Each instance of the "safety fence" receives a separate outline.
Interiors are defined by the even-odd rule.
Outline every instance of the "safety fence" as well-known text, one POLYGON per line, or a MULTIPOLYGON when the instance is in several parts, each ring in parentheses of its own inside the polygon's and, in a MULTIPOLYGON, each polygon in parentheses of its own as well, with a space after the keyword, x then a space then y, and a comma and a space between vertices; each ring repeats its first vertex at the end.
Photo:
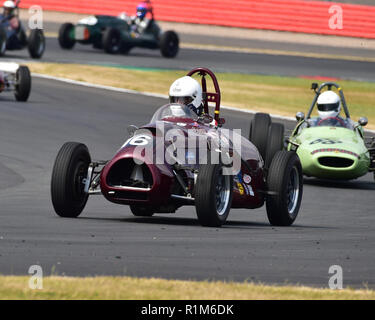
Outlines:
MULTIPOLYGON (((321 1, 285 0, 190 0, 155 0, 152 2, 156 19, 163 21, 168 21, 247 28, 322 34, 369 38, 375 38, 375 6, 355 5, 321 1)), ((116 15, 123 11, 134 15, 136 6, 141 1, 127 0, 70 0, 24 0, 20 3, 22 8, 28 8, 32 5, 40 5, 45 10, 62 11, 75 13, 116 15)))

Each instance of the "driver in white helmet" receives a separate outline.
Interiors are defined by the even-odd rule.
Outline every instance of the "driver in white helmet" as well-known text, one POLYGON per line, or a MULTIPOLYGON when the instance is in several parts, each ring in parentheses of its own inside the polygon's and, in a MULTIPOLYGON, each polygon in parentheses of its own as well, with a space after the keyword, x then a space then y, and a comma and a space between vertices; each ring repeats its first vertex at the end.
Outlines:
POLYGON ((15 16, 14 12, 16 8, 14 1, 8 1, 10 0, 3 2, 3 16, 7 18, 9 20, 15 16))
POLYGON ((203 108, 202 89, 200 85, 196 80, 189 76, 185 76, 180 78, 173 82, 170 88, 169 93, 169 97, 170 103, 176 103, 188 106, 194 112, 200 117, 203 113, 203 108))
POLYGON ((341 105, 341 101, 339 96, 334 92, 329 90, 320 94, 317 101, 317 106, 319 117, 315 121, 315 125, 333 126, 340 127, 347 127, 348 125, 347 121, 344 118, 340 117, 341 105))
POLYGON ((20 25, 19 20, 15 13, 15 11, 17 7, 14 1, 7 0, 9 1, 5 1, 3 5, 3 17, 7 20, 8 20, 12 29, 18 29, 20 25))

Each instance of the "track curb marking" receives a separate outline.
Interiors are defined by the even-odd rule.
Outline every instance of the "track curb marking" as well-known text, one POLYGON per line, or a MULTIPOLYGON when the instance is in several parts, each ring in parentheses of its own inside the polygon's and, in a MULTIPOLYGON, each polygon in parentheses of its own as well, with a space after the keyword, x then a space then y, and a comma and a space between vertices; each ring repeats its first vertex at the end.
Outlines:
MULTIPOLYGON (((90 88, 94 88, 104 90, 121 93, 133 94, 164 99, 168 99, 168 95, 146 92, 129 89, 122 88, 118 88, 110 86, 95 84, 88 82, 74 80, 66 78, 58 77, 37 73, 32 73, 32 76, 38 78, 57 81, 69 84, 81 86, 90 88)), ((254 114, 261 111, 250 109, 243 109, 235 107, 222 105, 220 108, 250 114, 254 114)), ((277 119, 289 121, 295 121, 295 117, 283 116, 278 114, 274 114, 270 113, 270 117, 277 119)), ((375 130, 365 130, 371 133, 375 133, 375 130)))

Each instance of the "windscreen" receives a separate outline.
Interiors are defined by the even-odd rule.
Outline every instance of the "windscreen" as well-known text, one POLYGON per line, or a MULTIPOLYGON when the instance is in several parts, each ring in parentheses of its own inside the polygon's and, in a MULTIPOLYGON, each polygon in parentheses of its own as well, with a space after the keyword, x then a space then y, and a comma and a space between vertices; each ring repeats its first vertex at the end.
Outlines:
POLYGON ((196 115, 191 109, 186 106, 178 104, 169 104, 163 106, 157 110, 151 120, 151 124, 157 121, 166 121, 176 119, 190 119, 194 121, 198 119, 197 113, 196 115))

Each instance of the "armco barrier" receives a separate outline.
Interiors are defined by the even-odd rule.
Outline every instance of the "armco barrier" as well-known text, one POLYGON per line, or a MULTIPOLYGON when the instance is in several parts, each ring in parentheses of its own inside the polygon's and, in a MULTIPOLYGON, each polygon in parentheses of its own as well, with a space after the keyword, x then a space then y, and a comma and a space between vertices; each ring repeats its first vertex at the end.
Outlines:
MULTIPOLYGON (((235 1, 229 0, 192 0, 188 1, 182 0, 154 0, 153 5, 156 18, 163 21, 168 21, 237 27, 322 34, 369 38, 375 39, 375 6, 367 6, 347 4, 339 4, 343 11, 343 29, 329 29, 329 20, 333 17, 329 12, 329 8, 338 3, 318 1, 288 0, 239 0, 235 1)), ((24 0, 20 3, 22 8, 27 8, 33 5, 40 5, 45 10, 63 11, 76 13, 116 15, 120 12, 124 11, 130 14, 134 14, 136 6, 140 1, 128 0, 115 0, 111 1, 99 0, 24 0)))

